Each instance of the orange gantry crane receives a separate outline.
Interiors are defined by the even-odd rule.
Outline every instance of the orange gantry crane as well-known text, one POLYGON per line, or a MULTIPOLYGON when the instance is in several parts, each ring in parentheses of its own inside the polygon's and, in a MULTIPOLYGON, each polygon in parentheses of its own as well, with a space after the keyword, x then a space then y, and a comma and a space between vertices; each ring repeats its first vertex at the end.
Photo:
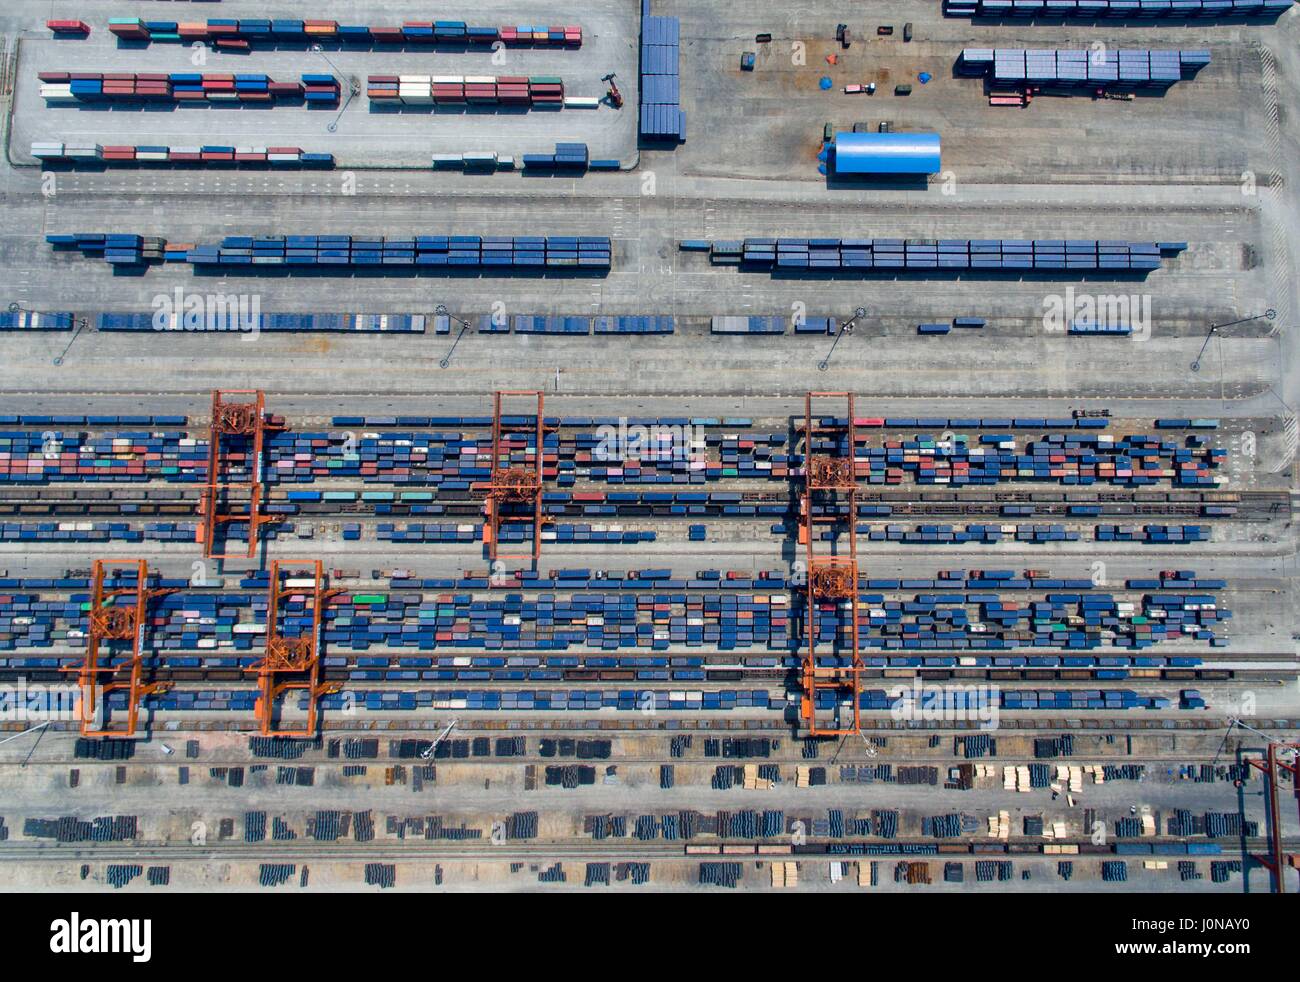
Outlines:
POLYGON ((265 415, 265 396, 261 390, 213 390, 207 480, 200 505, 202 538, 205 558, 255 558, 260 527, 273 520, 262 514, 262 461, 264 437, 267 427, 265 415), (248 527, 247 553, 241 557, 218 549, 218 539, 223 536, 223 527, 235 523, 246 523, 248 527), (237 440, 241 446, 238 452, 232 446, 237 440))
POLYGON ((313 737, 317 735, 320 697, 340 691, 341 686, 322 682, 321 639, 324 603, 332 593, 326 589, 322 560, 272 560, 268 597, 265 652, 263 659, 245 671, 257 674, 260 693, 254 707, 261 736, 286 737, 313 737), (280 708, 284 697, 295 692, 306 694, 305 714, 301 726, 287 725, 281 717, 280 708), (290 629, 285 621, 291 616, 311 622, 298 629, 290 629), (293 576, 296 570, 302 571, 303 575, 293 576), (289 610, 290 604, 302 609, 289 610))
POLYGON ((1282 815, 1280 804, 1280 774, 1284 772, 1290 775, 1292 796, 1296 799, 1298 811, 1300 806, 1300 743, 1280 743, 1269 741, 1262 760, 1252 757, 1247 758, 1247 764, 1265 775, 1269 828, 1269 852, 1268 856, 1252 855, 1253 859, 1268 869, 1272 876, 1273 892, 1280 894, 1286 893, 1286 867, 1300 868, 1300 854, 1287 854, 1283 847, 1282 815), (1282 752, 1287 752, 1290 758, 1289 762, 1282 759, 1282 752))
POLYGON ((171 591, 149 588, 148 562, 143 559, 100 559, 93 562, 85 662, 80 666, 65 670, 77 672, 80 689, 80 733, 86 737, 136 738, 140 706, 147 696, 168 690, 170 683, 148 683, 144 682, 143 645, 150 600, 171 591), (115 691, 126 693, 125 719, 117 724, 110 716, 108 700, 115 691))
POLYGON ((859 572, 856 543, 856 434, 854 396, 847 392, 810 392, 806 394, 803 432, 804 487, 800 502, 799 543, 804 546, 806 569, 804 629, 807 643, 801 665, 800 723, 810 738, 861 734, 861 672, 863 667, 859 645, 859 572), (825 606, 834 606, 837 624, 840 610, 847 606, 849 621, 849 665, 818 666, 818 622, 825 606), (838 527, 842 522, 847 540, 847 555, 837 552, 818 554, 817 533, 821 526, 838 527), (842 400, 847 414, 842 424, 837 417, 814 416, 814 401, 842 400), (836 700, 835 719, 827 726, 820 721, 817 709, 818 693, 834 693, 836 700), (840 719, 839 706, 846 697, 852 701, 852 722, 840 719), (819 446, 829 440, 834 444, 829 453, 819 446))
POLYGON ((542 506, 546 425, 544 415, 544 393, 536 390, 505 391, 495 391, 490 470, 490 480, 475 485, 475 489, 484 493, 484 541, 489 559, 536 561, 540 556, 544 518, 542 506), (531 552, 522 554, 505 554, 500 551, 500 532, 505 525, 532 523, 533 539, 531 552), (534 413, 524 415, 525 422, 516 422, 513 416, 503 416, 503 401, 512 398, 529 398, 535 400, 534 413), (512 462, 512 452, 519 449, 515 437, 524 437, 525 463, 512 462), (526 442, 531 435, 533 447, 529 449, 526 442))

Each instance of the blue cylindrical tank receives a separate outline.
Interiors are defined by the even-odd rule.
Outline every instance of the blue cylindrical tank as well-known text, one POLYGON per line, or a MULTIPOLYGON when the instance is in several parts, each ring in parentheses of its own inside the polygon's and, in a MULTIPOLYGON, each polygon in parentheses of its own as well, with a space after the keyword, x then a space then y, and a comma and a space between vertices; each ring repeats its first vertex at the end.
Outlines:
POLYGON ((836 133, 833 145, 835 153, 835 171, 839 174, 935 174, 941 170, 940 138, 937 133, 915 132, 891 133, 846 133, 836 133))

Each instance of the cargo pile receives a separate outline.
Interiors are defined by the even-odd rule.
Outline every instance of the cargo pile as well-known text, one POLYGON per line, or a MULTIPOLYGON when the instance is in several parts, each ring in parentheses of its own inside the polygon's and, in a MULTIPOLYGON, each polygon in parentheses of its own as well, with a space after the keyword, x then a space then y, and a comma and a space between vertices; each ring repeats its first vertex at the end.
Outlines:
POLYGON ((684 142, 686 137, 686 115, 681 108, 679 67, 680 57, 680 23, 677 17, 649 16, 649 0, 644 0, 641 27, 640 64, 640 135, 646 138, 684 142))
POLYGON ((1121 88, 1165 89, 1181 79, 1191 79, 1211 61, 1208 49, 1186 50, 1125 49, 1094 51, 1079 49, 1011 49, 965 48, 956 65, 957 74, 972 77, 990 77, 998 83, 1041 84, 1090 91, 1100 86, 1121 88))
POLYGON ((203 102, 218 105, 303 101, 310 105, 333 105, 340 100, 340 82, 331 74, 302 74, 300 82, 278 82, 261 73, 233 74, 187 72, 157 73, 102 73, 46 71, 38 73, 41 97, 50 103, 76 103, 118 101, 138 101, 203 102))
POLYGON ((944 0, 943 11, 945 16, 990 18, 1095 20, 1207 19, 1251 17, 1269 20, 1274 20, 1291 7, 1293 0, 944 0))
POLYGON ((416 266, 513 268, 523 270, 566 268, 605 270, 611 267, 611 243, 608 237, 564 236, 481 237, 477 236, 419 236, 411 238, 366 238, 348 235, 246 236, 228 236, 218 245, 168 243, 165 239, 126 234, 77 233, 46 235, 46 241, 57 249, 76 250, 88 257, 101 257, 111 263, 134 265, 164 260, 195 265, 353 267, 416 266))
MULTIPOLYGON (((563 47, 578 48, 582 45, 583 33, 580 25, 543 26, 531 25, 489 27, 471 26, 460 20, 406 21, 400 26, 343 25, 334 20, 260 19, 212 18, 202 22, 182 22, 133 18, 109 18, 109 30, 120 39, 131 41, 184 43, 209 42, 218 50, 248 50, 256 42, 312 44, 327 41, 348 45, 491 45, 499 41, 509 46, 563 47)), ((46 25, 55 31, 54 24, 77 24, 81 22, 51 21, 46 25)), ((57 33, 90 33, 88 28, 80 32, 65 30, 57 33)))
POLYGON ((106 145, 82 143, 32 142, 31 155, 41 161, 96 162, 111 164, 144 163, 162 164, 166 163, 211 164, 222 163, 333 168, 334 156, 329 153, 306 153, 299 147, 278 146, 270 147, 205 145, 171 147, 159 145, 106 145))
POLYGON ((742 241, 715 241, 710 244, 710 262, 715 265, 739 265, 746 268, 788 272, 844 269, 912 272, 975 270, 1016 272, 1039 271, 1070 272, 1098 271, 1147 273, 1160 268, 1162 253, 1175 251, 1180 244, 1115 240, 1053 240, 995 239, 973 240, 908 240, 893 238, 838 239, 834 238, 748 238, 742 241))

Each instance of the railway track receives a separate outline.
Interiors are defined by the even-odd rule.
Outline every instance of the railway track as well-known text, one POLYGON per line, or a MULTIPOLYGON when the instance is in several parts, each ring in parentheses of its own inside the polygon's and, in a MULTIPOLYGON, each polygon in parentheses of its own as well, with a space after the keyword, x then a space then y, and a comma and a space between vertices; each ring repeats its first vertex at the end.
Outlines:
MULTIPOLYGON (((736 851, 721 852, 721 842, 710 852, 688 852, 688 843, 629 839, 545 842, 534 840, 507 840, 496 846, 484 839, 441 842, 431 847, 426 840, 409 839, 401 846, 386 840, 372 847, 324 842, 247 843, 231 841, 216 848, 185 843, 124 846, 117 843, 87 845, 83 844, 0 845, 0 862, 47 862, 52 860, 130 862, 280 862, 295 860, 311 863, 440 860, 452 861, 537 859, 541 860, 650 861, 722 856, 732 860, 747 856, 784 856, 874 859, 905 856, 913 860, 954 859, 963 855, 985 858, 1006 858, 1060 860, 1062 856, 1041 854, 1041 843, 1031 843, 1033 851, 1013 852, 988 850, 989 843, 948 843, 967 846, 964 852, 908 853, 902 847, 909 845, 936 845, 935 840, 828 840, 795 849, 760 840, 724 844, 736 851), (872 852, 852 852, 855 843, 871 847, 872 852), (759 853, 761 846, 780 850, 759 853), (976 853, 972 846, 986 847, 976 853)), ((1238 858, 1265 853, 1270 846, 1265 838, 1239 839, 1218 840, 1223 850, 1218 856, 1198 855, 1197 859, 1238 858)), ((1064 857, 1075 860, 1107 857, 1142 858, 1081 842, 1078 853, 1064 857)), ((1283 850, 1294 851, 1300 844, 1300 839, 1286 839, 1283 850)))

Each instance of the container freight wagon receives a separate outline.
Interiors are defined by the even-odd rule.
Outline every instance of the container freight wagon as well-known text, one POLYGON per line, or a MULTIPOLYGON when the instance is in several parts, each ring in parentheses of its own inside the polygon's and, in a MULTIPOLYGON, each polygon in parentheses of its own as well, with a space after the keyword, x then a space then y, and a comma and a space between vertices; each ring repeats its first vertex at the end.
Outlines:
POLYGON ((426 107, 437 105, 461 106, 468 105, 561 109, 565 104, 564 80, 555 76, 479 76, 403 74, 399 75, 370 75, 367 81, 367 96, 375 105, 426 107))
POLYGON ((1079 49, 988 49, 966 48, 958 59, 955 73, 967 77, 989 77, 998 85, 1030 85, 1093 91, 1100 87, 1121 88, 1166 89, 1181 79, 1191 79, 1210 62, 1210 52, 1205 49, 1179 50, 1123 49, 1096 52, 1079 49))
POLYGON ((560 269, 605 272, 611 268, 611 240, 603 236, 418 236, 407 238, 370 238, 346 235, 228 236, 219 245, 197 244, 170 244, 164 239, 144 239, 140 236, 96 233, 50 234, 45 239, 57 250, 75 250, 88 257, 103 257, 106 261, 132 265, 161 261, 185 263, 196 266, 253 266, 310 267, 325 270, 331 267, 404 268, 492 268, 507 272, 549 273, 560 269))
POLYGON ((941 169, 940 136, 936 133, 846 133, 836 133, 832 144, 834 173, 844 175, 928 175, 938 173, 941 169))
POLYGON ((1206 20, 1250 18, 1263 22, 1274 21, 1292 7, 1292 0, 944 0, 943 9, 945 16, 1006 20, 1077 20, 1148 21, 1168 18, 1179 20, 1201 19, 1206 20))
POLYGON ((340 99, 340 83, 333 75, 303 74, 299 82, 277 82, 265 74, 167 73, 95 73, 39 72, 40 94, 48 103, 129 101, 202 102, 213 104, 275 103, 281 101, 304 101, 310 104, 335 105, 340 99))
POLYGON ((658 141, 684 142, 686 137, 686 121, 680 98, 680 23, 678 18, 651 16, 648 12, 648 3, 644 3, 641 28, 640 65, 640 107, 639 126, 641 137, 658 141))
MULTIPOLYGON (((215 18, 200 22, 153 21, 136 18, 110 18, 108 30, 121 39, 131 41, 185 43, 208 42, 218 50, 248 51, 257 42, 280 46, 292 44, 306 45, 328 41, 343 45, 415 47, 425 45, 489 46, 499 41, 511 47, 582 47, 583 31, 580 25, 471 26, 459 20, 407 21, 400 26, 345 25, 333 20, 215 18)), ((53 25, 82 22, 51 21, 48 25, 54 31, 53 25)))
POLYGON ((203 145, 187 147, 172 147, 161 145, 115 145, 67 144, 51 142, 32 142, 31 155, 41 161, 82 162, 97 162, 107 164, 230 164, 234 165, 333 168, 334 156, 328 153, 308 153, 297 147, 270 147, 203 145))

